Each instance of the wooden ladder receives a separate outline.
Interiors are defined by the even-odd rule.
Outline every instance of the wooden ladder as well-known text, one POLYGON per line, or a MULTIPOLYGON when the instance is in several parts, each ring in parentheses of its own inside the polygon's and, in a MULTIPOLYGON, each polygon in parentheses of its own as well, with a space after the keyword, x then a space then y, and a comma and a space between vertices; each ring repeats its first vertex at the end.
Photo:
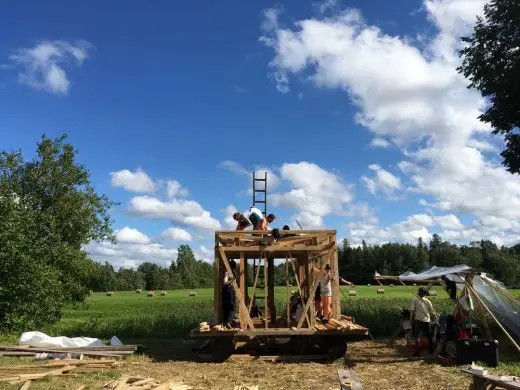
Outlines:
POLYGON ((267 216, 267 172, 264 172, 264 178, 257 177, 256 173, 257 172, 253 171, 253 206, 257 208, 257 205, 263 205, 263 209, 264 217, 267 216), (257 194, 260 195, 260 198, 257 198, 257 194), (259 194, 263 194, 263 198, 261 195, 259 194))

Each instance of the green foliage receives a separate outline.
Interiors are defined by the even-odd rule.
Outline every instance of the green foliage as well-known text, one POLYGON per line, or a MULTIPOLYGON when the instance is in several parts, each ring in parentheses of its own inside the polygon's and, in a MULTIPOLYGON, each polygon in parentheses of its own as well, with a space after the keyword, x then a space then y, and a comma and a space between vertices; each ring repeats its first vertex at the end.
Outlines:
POLYGON ((478 118, 489 124, 494 128, 494 133, 501 133, 505 135, 506 143, 506 148, 501 154, 504 159, 504 164, 511 173, 520 173, 520 135, 514 130, 520 128, 520 90, 518 83, 520 76, 520 3, 516 0, 492 0, 484 6, 484 16, 477 19, 472 36, 461 38, 467 45, 460 53, 463 60, 459 70, 470 82, 470 87, 478 89, 484 97, 488 98, 490 103, 485 112, 478 118))
POLYGON ((43 136, 37 148, 35 157, 30 161, 24 161, 21 151, 13 152, 1 151, 0 156, 0 221, 1 226, 0 253, 3 268, 0 280, 1 302, 0 329, 21 329, 37 326, 59 318, 62 304, 82 301, 88 294, 88 285, 97 268, 81 248, 91 240, 104 239, 113 239, 109 211, 112 204, 104 195, 98 195, 90 183, 89 173, 85 167, 75 161, 76 153, 72 145, 64 143, 65 136, 53 140, 43 136))

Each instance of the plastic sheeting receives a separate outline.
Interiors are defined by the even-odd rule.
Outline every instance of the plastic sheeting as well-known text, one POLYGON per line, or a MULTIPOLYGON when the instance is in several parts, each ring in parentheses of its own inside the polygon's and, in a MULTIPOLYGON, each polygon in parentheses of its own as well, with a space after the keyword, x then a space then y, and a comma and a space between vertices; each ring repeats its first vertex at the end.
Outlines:
POLYGON ((422 281, 430 279, 440 278, 442 276, 461 273, 471 269, 468 265, 459 265, 452 267, 438 267, 434 266, 420 273, 414 273, 409 271, 399 276, 399 279, 403 281, 407 281, 411 282, 416 281, 422 281))
MULTIPOLYGON (((89 347, 105 346, 98 338, 78 337, 71 338, 63 336, 53 337, 49 336, 44 333, 36 331, 22 333, 19 340, 19 345, 27 345, 31 347, 48 348, 66 348, 89 347)), ((110 345, 122 345, 121 341, 117 337, 113 336, 110 342, 110 345)))

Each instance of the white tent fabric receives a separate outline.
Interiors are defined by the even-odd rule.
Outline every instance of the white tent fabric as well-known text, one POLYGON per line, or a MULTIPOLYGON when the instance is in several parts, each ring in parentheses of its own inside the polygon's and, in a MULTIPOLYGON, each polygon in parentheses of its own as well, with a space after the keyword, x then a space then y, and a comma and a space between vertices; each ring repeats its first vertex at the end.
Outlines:
POLYGON ((468 265, 458 265, 453 267, 438 267, 434 266, 420 273, 415 273, 408 271, 399 276, 399 279, 403 281, 407 281, 411 282, 416 281, 423 281, 425 280, 439 278, 446 275, 458 274, 471 269, 468 265))

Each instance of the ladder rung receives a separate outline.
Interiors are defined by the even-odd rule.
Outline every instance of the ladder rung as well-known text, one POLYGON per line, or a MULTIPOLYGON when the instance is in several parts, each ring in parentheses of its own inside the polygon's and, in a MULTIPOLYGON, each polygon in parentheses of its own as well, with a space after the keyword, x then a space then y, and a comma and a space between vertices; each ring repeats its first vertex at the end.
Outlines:
POLYGON ((267 190, 263 189, 254 189, 254 192, 260 192, 267 193, 267 190))
POLYGON ((266 201, 255 200, 255 204, 260 203, 266 203, 266 201))
POLYGON ((264 179, 256 178, 253 180, 258 181, 263 181, 264 182, 268 180, 266 179, 264 179))

